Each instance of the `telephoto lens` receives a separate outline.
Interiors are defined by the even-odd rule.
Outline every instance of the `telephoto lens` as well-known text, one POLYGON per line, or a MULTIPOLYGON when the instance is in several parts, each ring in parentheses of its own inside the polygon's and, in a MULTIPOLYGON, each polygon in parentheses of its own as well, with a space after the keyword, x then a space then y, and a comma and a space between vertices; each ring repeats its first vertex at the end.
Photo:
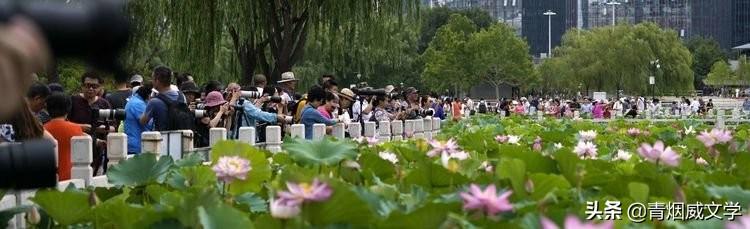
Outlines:
POLYGON ((104 121, 119 120, 124 120, 126 116, 126 113, 124 109, 93 109, 92 113, 95 119, 104 121))
POLYGON ((280 103, 282 102, 282 98, 278 96, 271 96, 269 100, 270 101, 274 103, 280 103))
POLYGON ((206 110, 199 109, 195 109, 197 110, 194 110, 194 113, 195 117, 199 119, 205 117, 206 115, 206 110))
POLYGON ((293 120, 293 116, 286 116, 285 115, 284 120, 286 123, 291 123, 293 120))
POLYGON ((256 99, 261 97, 261 93, 257 91, 241 91, 241 97, 243 98, 252 99, 256 99))
POLYGON ((8 143, 0 144, 0 189, 6 189, 17 190, 53 187, 57 186, 57 175, 56 158, 54 150, 54 144, 48 140, 42 139, 38 139, 19 143, 8 143))

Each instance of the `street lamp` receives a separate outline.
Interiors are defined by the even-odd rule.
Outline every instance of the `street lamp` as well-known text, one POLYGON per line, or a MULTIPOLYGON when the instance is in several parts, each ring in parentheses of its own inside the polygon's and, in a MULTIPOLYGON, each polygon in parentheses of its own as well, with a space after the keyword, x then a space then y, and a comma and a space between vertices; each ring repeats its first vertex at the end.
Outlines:
POLYGON ((542 14, 548 17, 548 56, 549 57, 553 56, 552 55, 551 50, 551 17, 557 14, 555 13, 550 10, 547 11, 542 14))
POLYGON ((657 60, 650 61, 650 64, 655 67, 655 71, 654 71, 652 76, 649 77, 649 83, 651 87, 652 97, 652 98, 655 97, 655 92, 654 88, 655 84, 655 76, 658 72, 660 68, 660 61, 659 59, 655 59, 657 60))
POLYGON ((612 24, 613 28, 615 26, 616 14, 616 6, 622 4, 620 3, 615 1, 611 1, 606 3, 607 5, 611 5, 612 7, 612 24))

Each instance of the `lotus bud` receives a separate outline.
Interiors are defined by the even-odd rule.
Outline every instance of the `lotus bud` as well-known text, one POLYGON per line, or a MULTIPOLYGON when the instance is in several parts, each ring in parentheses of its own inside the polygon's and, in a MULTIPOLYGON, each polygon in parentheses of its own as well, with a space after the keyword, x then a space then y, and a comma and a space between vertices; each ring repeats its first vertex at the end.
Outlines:
POLYGON ((90 192, 88 198, 90 206, 92 206, 92 207, 97 205, 101 202, 100 201, 96 195, 95 192, 90 192))
POLYGON ((531 179, 527 179, 527 181, 526 181, 524 186, 526 191, 529 193, 532 193, 534 190, 534 184, 532 180, 531 179))
POLYGON ((33 225, 35 225, 39 223, 41 219, 40 213, 39 212, 36 206, 32 206, 30 210, 27 213, 27 218, 29 223, 33 225))

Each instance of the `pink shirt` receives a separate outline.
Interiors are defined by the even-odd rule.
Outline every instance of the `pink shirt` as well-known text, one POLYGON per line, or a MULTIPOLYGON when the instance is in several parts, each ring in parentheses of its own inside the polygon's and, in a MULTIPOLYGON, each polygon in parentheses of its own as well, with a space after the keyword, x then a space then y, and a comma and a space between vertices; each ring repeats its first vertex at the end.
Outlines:
POLYGON ((326 110, 324 106, 319 106, 317 109, 317 110, 322 116, 327 118, 328 119, 332 119, 332 117, 330 113, 326 110))

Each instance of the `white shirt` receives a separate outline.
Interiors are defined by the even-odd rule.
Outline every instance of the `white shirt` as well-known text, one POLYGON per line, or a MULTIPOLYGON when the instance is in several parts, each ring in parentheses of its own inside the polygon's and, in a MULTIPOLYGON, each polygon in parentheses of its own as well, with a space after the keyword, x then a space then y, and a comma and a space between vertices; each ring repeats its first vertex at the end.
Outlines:
MULTIPOLYGON (((359 120, 360 111, 364 111, 369 105, 367 101, 360 103, 360 101, 355 101, 352 105, 353 119, 355 120, 359 120), (364 104, 364 106, 360 105, 363 104, 364 104)), ((370 114, 364 114, 363 117, 365 121, 369 120, 370 117, 372 112, 368 113, 370 114)))

